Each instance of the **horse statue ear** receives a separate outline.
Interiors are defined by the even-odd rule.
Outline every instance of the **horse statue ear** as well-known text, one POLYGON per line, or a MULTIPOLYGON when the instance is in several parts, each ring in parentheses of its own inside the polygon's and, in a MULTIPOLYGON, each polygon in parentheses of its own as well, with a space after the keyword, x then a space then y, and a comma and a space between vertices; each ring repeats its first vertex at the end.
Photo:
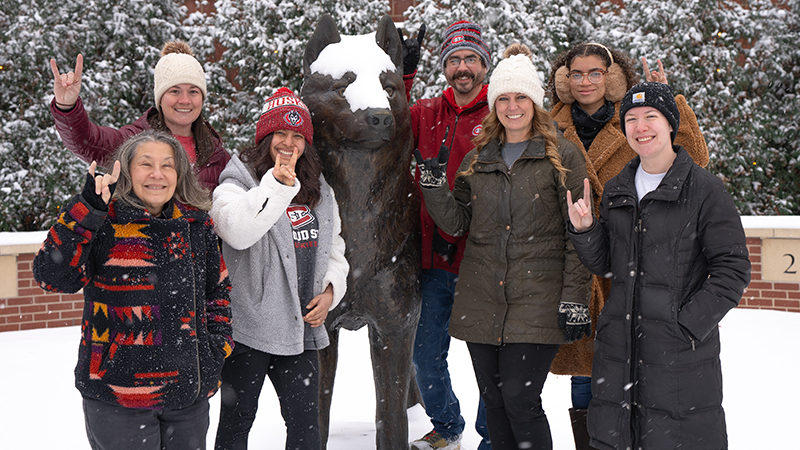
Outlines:
POLYGON ((554 81, 557 95, 559 100, 563 103, 568 105, 574 103, 575 99, 572 95, 568 77, 568 70, 566 65, 562 65, 556 72, 554 76, 555 77, 554 81))
POLYGON ((621 101, 624 97, 627 91, 627 79, 623 70, 617 63, 613 63, 608 70, 605 79, 605 98, 614 103, 621 101))

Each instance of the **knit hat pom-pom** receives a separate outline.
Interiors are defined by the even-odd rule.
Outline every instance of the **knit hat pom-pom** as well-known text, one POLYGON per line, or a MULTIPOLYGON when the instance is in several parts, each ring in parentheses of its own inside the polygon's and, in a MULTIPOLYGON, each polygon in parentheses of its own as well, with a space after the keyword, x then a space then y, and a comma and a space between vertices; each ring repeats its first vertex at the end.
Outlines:
POLYGON ((520 54, 531 58, 532 54, 531 50, 526 45, 518 43, 512 43, 504 52, 504 59, 520 54))
POLYGON ((165 43, 161 51, 161 55, 162 57, 168 54, 176 53, 185 54, 193 56, 193 52, 190 46, 186 42, 180 41, 171 41, 165 43))
POLYGON ((295 94, 292 90, 287 87, 281 87, 270 97, 280 97, 289 95, 294 96, 295 96, 295 94))

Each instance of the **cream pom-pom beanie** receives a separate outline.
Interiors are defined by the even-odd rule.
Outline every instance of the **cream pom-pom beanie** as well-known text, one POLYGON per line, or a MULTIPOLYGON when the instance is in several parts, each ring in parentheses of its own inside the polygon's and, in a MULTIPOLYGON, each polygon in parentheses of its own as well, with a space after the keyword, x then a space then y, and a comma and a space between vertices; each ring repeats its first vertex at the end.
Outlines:
POLYGON ((514 43, 506 49, 503 60, 498 63, 491 76, 488 88, 488 100, 490 109, 494 108, 495 101, 500 95, 512 92, 526 94, 538 107, 543 108, 544 91, 542 87, 538 72, 534 66, 530 57, 531 53, 530 49, 522 44, 514 43))
POLYGON ((201 65, 193 55, 191 48, 185 42, 175 41, 165 43, 161 53, 161 57, 156 65, 154 75, 154 95, 156 107, 160 107, 160 99, 166 91, 173 86, 181 84, 191 84, 198 87, 202 91, 204 99, 208 96, 204 71, 201 65))

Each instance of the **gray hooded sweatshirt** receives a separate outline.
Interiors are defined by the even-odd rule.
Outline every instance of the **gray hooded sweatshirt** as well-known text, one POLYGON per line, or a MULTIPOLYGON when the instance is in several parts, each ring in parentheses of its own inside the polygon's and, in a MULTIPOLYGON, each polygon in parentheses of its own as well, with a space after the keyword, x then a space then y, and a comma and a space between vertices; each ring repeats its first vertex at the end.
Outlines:
MULTIPOLYGON (((213 204, 210 214, 215 223, 215 230, 223 241, 223 255, 228 268, 232 285, 231 298, 234 340, 258 350, 275 355, 296 355, 311 349, 321 349, 329 345, 328 336, 324 326, 313 328, 307 326, 303 320, 298 290, 297 268, 291 222, 285 211, 301 187, 298 179, 292 187, 281 184, 275 179, 271 168, 258 183, 249 167, 234 156, 220 175, 220 184, 213 192, 213 204)), ((329 284, 333 285, 333 300, 330 309, 336 307, 344 295, 349 266, 344 256, 345 244, 341 236, 341 224, 338 207, 332 190, 321 175, 321 200, 313 210, 319 224, 319 235, 314 274, 314 295, 320 295, 329 284)))

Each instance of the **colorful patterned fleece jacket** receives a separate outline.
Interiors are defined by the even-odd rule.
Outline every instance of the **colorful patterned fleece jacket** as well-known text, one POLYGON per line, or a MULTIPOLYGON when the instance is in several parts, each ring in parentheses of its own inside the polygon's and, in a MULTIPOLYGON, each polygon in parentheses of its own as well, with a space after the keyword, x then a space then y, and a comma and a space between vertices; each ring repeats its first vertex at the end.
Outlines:
POLYGON ((113 199, 106 212, 95 209, 79 193, 64 209, 33 262, 33 273, 40 286, 49 291, 73 293, 83 289, 84 303, 78 363, 75 370, 76 386, 83 396, 130 408, 155 409, 181 409, 199 399, 211 396, 219 389, 221 368, 233 345, 229 294, 230 285, 211 218, 204 212, 173 201, 167 204, 164 214, 155 217, 143 210, 113 199))

